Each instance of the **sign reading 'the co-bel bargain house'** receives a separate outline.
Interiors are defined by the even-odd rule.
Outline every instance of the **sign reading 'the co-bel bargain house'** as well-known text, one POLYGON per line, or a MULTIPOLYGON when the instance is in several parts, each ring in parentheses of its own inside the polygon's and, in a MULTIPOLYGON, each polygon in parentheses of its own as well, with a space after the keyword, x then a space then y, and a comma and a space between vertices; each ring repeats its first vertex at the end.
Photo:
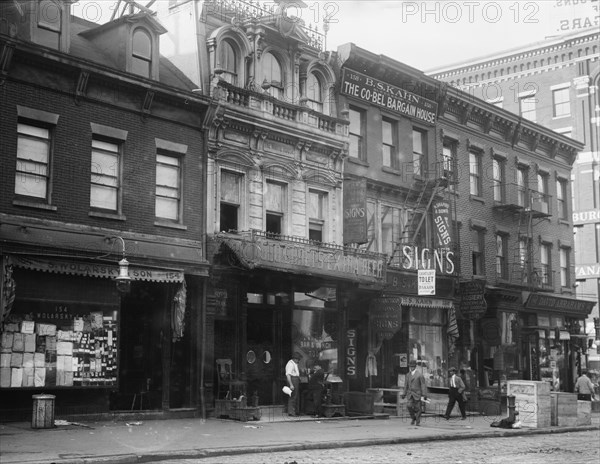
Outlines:
POLYGON ((353 70, 348 69, 344 69, 341 84, 341 93, 348 96, 356 98, 363 101, 414 119, 427 124, 434 125, 436 121, 437 109, 437 103, 403 89, 367 76, 353 70))

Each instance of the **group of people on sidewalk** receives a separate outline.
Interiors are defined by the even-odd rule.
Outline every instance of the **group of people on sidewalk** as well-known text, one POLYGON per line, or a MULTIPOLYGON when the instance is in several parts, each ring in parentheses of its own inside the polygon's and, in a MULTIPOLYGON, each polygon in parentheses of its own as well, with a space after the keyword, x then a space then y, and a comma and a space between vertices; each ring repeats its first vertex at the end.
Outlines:
MULTIPOLYGON (((287 411, 289 416, 299 416, 299 396, 300 374, 298 365, 302 355, 296 351, 286 365, 285 371, 288 387, 290 391, 287 411)), ((315 364, 312 369, 308 377, 308 394, 313 404, 314 414, 318 417, 323 415, 322 408, 322 398, 325 385, 325 373, 320 365, 315 364)))
MULTIPOLYGON (((422 373, 417 368, 417 364, 415 360, 409 361, 409 371, 405 379, 405 384, 404 393, 401 398, 407 398, 407 409, 411 418, 411 425, 419 426, 422 412, 422 402, 427 402, 427 387, 425 379, 422 373)), ((466 420, 465 402, 466 404, 466 385, 464 380, 456 374, 456 368, 452 367, 449 370, 449 400, 444 416, 448 421, 456 403, 458 404, 462 419, 466 420)))

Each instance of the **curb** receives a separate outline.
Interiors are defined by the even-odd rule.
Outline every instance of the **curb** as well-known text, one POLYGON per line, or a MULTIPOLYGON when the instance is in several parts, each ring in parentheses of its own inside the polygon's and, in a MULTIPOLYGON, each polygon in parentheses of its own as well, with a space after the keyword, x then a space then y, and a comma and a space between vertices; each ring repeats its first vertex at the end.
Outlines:
POLYGON ((564 433, 592 431, 600 430, 598 426, 563 427, 550 429, 505 429, 474 433, 469 435, 443 434, 432 436, 367 439, 348 441, 337 441, 317 443, 243 447, 237 448, 227 448, 195 449, 176 451, 155 452, 141 455, 131 454, 69 458, 57 460, 31 461, 22 461, 23 464, 31 463, 40 464, 140 464, 170 459, 191 459, 261 453, 268 452, 299 451, 385 445, 415 443, 435 441, 453 441, 486 438, 502 438, 512 436, 534 435, 564 433))

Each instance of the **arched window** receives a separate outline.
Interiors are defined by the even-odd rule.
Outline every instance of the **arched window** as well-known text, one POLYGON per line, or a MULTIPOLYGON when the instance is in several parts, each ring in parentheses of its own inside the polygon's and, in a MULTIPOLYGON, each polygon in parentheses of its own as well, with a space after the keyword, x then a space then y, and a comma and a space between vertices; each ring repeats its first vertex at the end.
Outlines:
POLYGON ((262 62, 262 78, 260 82, 264 89, 268 91, 273 96, 280 99, 283 95, 283 87, 284 85, 282 75, 281 65, 275 56, 270 53, 264 53, 261 60, 262 62))
POLYGON ((316 74, 312 72, 308 74, 306 82, 306 96, 308 100, 308 106, 312 109, 319 112, 323 112, 323 88, 321 82, 319 78, 316 74))
POLYGON ((232 84, 237 84, 237 54, 233 45, 228 40, 224 40, 220 43, 219 50, 219 68, 222 73, 222 76, 224 80, 232 84))
POLYGON ((134 73, 144 77, 151 77, 152 51, 152 44, 150 35, 145 30, 138 28, 133 32, 132 49, 132 64, 131 71, 134 73))

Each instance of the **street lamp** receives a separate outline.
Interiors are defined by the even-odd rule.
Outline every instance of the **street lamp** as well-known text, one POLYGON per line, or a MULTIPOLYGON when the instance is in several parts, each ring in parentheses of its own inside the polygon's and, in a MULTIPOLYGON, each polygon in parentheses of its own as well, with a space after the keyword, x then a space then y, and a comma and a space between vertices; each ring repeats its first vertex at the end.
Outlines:
POLYGON ((131 283, 131 278, 128 271, 129 263, 125 256, 125 243, 123 238, 119 236, 114 236, 109 238, 116 240, 119 239, 122 245, 122 258, 119 262, 119 275, 115 278, 117 290, 122 293, 127 293, 130 291, 131 283))

